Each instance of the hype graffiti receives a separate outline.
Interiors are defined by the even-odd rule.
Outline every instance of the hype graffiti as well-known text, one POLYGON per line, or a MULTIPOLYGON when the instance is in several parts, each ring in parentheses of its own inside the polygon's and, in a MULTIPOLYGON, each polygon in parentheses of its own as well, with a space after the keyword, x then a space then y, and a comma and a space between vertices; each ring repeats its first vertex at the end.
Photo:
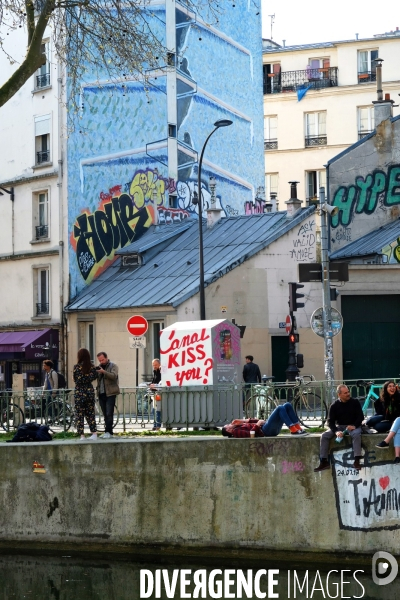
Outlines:
POLYGON ((340 526, 343 529, 367 531, 383 529, 396 529, 400 528, 399 518, 400 514, 400 474, 393 462, 373 463, 365 467, 362 472, 355 470, 348 466, 346 456, 350 451, 334 452, 334 479, 337 507, 340 526))
POLYGON ((212 384, 213 380, 212 372, 214 363, 213 361, 211 347, 211 338, 204 327, 200 332, 179 331, 173 330, 170 332, 161 332, 160 341, 160 348, 162 372, 162 381, 168 386, 179 385, 212 384))
POLYGON ((389 167, 387 173, 378 169, 375 170, 364 178, 361 176, 356 177, 354 185, 344 186, 338 187, 333 196, 333 205, 339 208, 338 214, 332 217, 331 225, 334 229, 340 225, 347 227, 353 218, 354 214, 364 213, 368 215, 373 213, 376 209, 380 200, 386 208, 400 203, 400 165, 396 164, 389 167))

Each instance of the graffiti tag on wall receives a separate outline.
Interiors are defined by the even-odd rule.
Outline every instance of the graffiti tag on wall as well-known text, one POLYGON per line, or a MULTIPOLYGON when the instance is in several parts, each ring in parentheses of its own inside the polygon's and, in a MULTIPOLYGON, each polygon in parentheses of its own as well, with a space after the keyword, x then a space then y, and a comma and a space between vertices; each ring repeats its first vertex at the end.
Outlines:
POLYGON ((339 213, 331 218, 331 225, 334 229, 340 225, 347 227, 352 220, 355 214, 371 214, 380 206, 385 207, 389 207, 400 204, 400 165, 396 164, 390 166, 387 172, 377 169, 365 177, 360 176, 356 177, 354 185, 341 186, 335 191, 332 204, 339 208, 339 213))
MULTIPOLYGON (((79 270, 85 282, 89 283, 109 266, 115 259, 115 252, 140 238, 152 223, 168 224, 180 222, 197 212, 197 205, 193 204, 194 193, 197 189, 197 182, 192 181, 176 183, 173 179, 162 177, 158 170, 149 168, 135 172, 132 181, 124 185, 115 185, 106 192, 102 191, 98 208, 92 212, 86 208, 76 219, 70 238, 71 245, 75 251, 79 270), (177 193, 177 208, 168 207, 169 194, 177 193)), ((207 188, 202 187, 203 217, 211 203, 211 196, 207 188)), ((216 207, 222 208, 220 198, 217 197, 216 207)))
POLYGON ((386 246, 382 249, 382 254, 386 256, 387 256, 387 262, 391 264, 396 264, 400 263, 400 236, 399 238, 390 244, 386 246))
POLYGON ((261 200, 257 198, 253 201, 255 202, 250 201, 246 201, 244 206, 245 210, 245 215, 260 214, 264 214, 266 211, 265 207, 266 205, 265 201, 261 200))
POLYGON ((352 469, 352 452, 347 449, 333 453, 334 467, 334 481, 339 522, 341 529, 368 531, 384 529, 400 529, 400 471, 393 462, 383 462, 369 463, 360 471, 352 469))
POLYGON ((155 219, 155 210, 153 206, 144 206, 139 209, 135 207, 129 194, 123 193, 108 200, 102 200, 98 210, 92 213, 85 211, 77 217, 70 240, 72 246, 75 250, 79 269, 83 278, 87 282, 104 270, 115 258, 115 251, 131 243, 142 235, 155 219))
POLYGON ((293 248, 288 252, 291 258, 298 262, 311 262, 315 260, 315 249, 316 237, 314 232, 315 230, 315 219, 311 219, 301 225, 292 241, 293 248))

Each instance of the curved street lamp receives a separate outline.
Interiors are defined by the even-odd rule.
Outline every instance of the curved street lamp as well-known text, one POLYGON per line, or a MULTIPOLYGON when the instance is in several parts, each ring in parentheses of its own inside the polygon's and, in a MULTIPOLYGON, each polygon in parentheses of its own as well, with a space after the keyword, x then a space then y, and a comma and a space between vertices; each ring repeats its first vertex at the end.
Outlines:
MULTIPOLYGON (((214 122, 214 128, 208 136, 203 146, 200 157, 198 169, 198 190, 197 197, 199 221, 199 265, 200 281, 199 285, 200 287, 199 291, 200 295, 200 320, 206 320, 205 305, 204 273, 203 237, 202 224, 202 205, 201 182, 201 171, 203 158, 206 146, 211 136, 221 127, 227 127, 233 124, 232 120, 224 119, 214 122)), ((193 203, 196 203, 196 197, 194 193, 193 203)))

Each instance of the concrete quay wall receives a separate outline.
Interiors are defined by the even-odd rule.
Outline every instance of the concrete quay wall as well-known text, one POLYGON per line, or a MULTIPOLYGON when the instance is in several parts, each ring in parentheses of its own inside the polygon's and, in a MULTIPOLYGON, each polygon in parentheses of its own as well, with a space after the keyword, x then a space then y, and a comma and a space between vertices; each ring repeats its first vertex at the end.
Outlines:
POLYGON ((359 473, 351 469, 351 448, 345 444, 335 454, 335 464, 332 470, 314 474, 313 469, 318 462, 319 436, 296 439, 288 437, 237 440, 224 438, 162 439, 85 442, 67 441, 47 443, 0 444, 2 474, 0 480, 0 544, 61 544, 74 545, 106 543, 104 549, 107 553, 115 546, 143 548, 168 547, 188 552, 255 551, 296 551, 323 553, 372 553, 378 550, 398 552, 400 466, 393 464, 393 449, 384 452, 374 448, 381 436, 362 436, 366 465, 359 473), (46 473, 34 473, 31 466, 35 460, 44 465, 46 473))

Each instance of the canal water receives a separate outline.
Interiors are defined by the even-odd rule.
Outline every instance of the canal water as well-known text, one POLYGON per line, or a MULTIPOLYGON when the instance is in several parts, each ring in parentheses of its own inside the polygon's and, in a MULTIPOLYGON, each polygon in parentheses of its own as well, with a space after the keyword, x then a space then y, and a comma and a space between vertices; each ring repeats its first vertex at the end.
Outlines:
POLYGON ((357 567, 337 564, 324 567, 310 566, 308 573, 297 565, 263 564, 261 560, 254 565, 236 561, 234 565, 214 559, 203 564, 189 559, 166 563, 160 561, 138 562, 129 559, 117 560, 114 555, 107 555, 106 547, 104 557, 83 557, 70 553, 48 556, 21 554, 0 553, 0 600, 22 599, 57 600, 134 600, 144 597, 153 598, 244 598, 313 598, 317 600, 324 598, 356 598, 392 600, 400 597, 400 577, 388 585, 378 585, 372 582, 371 567, 364 563, 357 573, 357 567))

